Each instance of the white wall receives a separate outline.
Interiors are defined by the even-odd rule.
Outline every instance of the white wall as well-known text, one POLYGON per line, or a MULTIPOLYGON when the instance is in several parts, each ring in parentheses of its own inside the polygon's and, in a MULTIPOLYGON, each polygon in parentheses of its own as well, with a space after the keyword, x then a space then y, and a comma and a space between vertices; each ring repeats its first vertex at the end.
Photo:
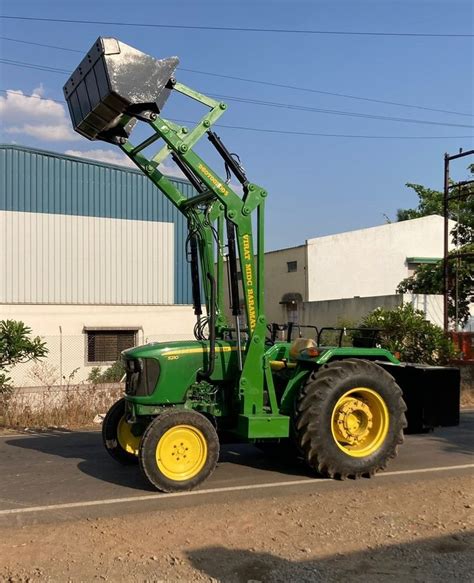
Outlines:
MULTIPOLYGON (((390 295, 394 293, 399 282, 410 275, 406 261, 406 257, 420 257, 441 258, 443 254, 443 218, 439 216, 429 216, 423 218, 389 224, 307 240, 308 301, 313 301, 346 298, 390 295)), ((450 229, 455 224, 451 220, 450 229)))
POLYGON ((444 309, 444 297, 440 295, 412 294, 403 294, 403 304, 410 303, 416 309, 424 312, 427 320, 441 327, 444 325, 443 317, 444 309))
POLYGON ((0 211, 0 303, 98 304, 174 304, 174 278, 175 260, 173 223, 39 213, 0 211))
POLYGON ((49 351, 47 358, 37 364, 29 363, 16 366, 13 370, 11 376, 16 386, 44 386, 50 383, 54 385, 60 384, 61 377, 68 377, 76 369, 73 382, 81 382, 86 380, 94 364, 87 363, 85 328, 138 328, 137 344, 158 341, 167 341, 192 339, 195 319, 191 305, 159 306, 130 306, 14 305, 0 305, 0 319, 12 319, 22 321, 32 329, 33 335, 39 335, 45 340, 49 351))

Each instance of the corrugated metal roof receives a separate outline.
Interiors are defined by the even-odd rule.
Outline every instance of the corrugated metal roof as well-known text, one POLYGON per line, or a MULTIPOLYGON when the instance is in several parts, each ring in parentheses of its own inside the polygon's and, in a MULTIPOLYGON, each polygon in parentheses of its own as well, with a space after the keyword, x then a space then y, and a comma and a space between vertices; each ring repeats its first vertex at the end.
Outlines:
MULTIPOLYGON (((174 291, 175 303, 191 303, 189 270, 185 255, 186 222, 183 216, 164 196, 147 177, 137 170, 37 149, 13 145, 0 145, 0 210, 24 213, 40 213, 129 220, 136 221, 154 221, 174 223, 174 291)), ((193 187, 185 180, 171 178, 177 188, 187 196, 195 194, 193 187)))

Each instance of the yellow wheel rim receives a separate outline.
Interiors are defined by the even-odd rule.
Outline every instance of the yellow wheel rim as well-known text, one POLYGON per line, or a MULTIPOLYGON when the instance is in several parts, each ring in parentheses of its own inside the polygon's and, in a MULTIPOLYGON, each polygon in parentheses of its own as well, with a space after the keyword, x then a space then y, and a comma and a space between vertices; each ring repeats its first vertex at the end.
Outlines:
POLYGON ((199 474, 206 462, 207 458, 207 442, 202 432, 195 427, 187 425, 178 425, 167 430, 160 439, 157 445, 156 452, 156 460, 159 469, 165 477, 175 481, 184 481, 192 478, 199 474))
POLYGON ((386 439, 389 427, 389 413, 384 399, 374 390, 367 388, 355 388, 348 391, 339 398, 333 410, 331 422, 332 435, 337 445, 342 451, 352 457, 366 457, 376 452, 386 439))
POLYGON ((117 428, 117 438, 120 445, 126 452, 136 456, 138 456, 139 448, 141 437, 139 436, 135 436, 132 432, 132 426, 126 422, 125 417, 122 417, 119 422, 117 428))

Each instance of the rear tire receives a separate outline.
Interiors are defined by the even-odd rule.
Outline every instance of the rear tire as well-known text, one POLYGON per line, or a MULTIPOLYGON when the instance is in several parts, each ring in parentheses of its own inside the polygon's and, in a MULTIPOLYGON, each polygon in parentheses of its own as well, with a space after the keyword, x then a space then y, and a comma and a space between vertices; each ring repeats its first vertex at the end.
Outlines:
POLYGON ((111 407, 105 417, 102 426, 102 437, 105 448, 111 457, 123 465, 129 465, 138 463, 138 450, 140 439, 132 434, 132 426, 125 422, 125 400, 123 397, 111 407))
POLYGON ((210 476, 216 467, 219 455, 219 440, 215 429, 211 422, 203 415, 195 411, 172 409, 159 414, 149 425, 143 436, 140 447, 139 456, 140 467, 147 480, 156 488, 164 492, 175 492, 191 490, 195 488, 210 476))
POLYGON ((406 406, 402 398, 402 391, 391 375, 375 363, 360 359, 348 359, 329 363, 311 375, 301 391, 297 401, 296 424, 298 442, 307 465, 322 475, 338 479, 368 477, 385 468, 389 460, 397 455, 398 446, 403 442, 403 430, 406 425, 406 406))

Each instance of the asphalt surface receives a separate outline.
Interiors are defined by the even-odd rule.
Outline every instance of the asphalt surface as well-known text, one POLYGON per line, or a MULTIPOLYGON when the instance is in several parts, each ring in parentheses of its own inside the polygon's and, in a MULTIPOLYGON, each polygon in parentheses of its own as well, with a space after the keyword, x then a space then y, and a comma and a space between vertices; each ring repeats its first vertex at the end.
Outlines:
MULTIPOLYGON (((103 448, 99 431, 85 432, 55 432, 0 436, 0 526, 21 525, 39 522, 51 522, 81 517, 115 516, 164 508, 175 508, 198 505, 210 499, 214 501, 259 496, 276 496, 293 492, 303 494, 317 488, 320 493, 327 489, 364 489, 374 480, 364 480, 339 482, 315 478, 306 471, 304 466, 264 455, 259 449, 248 445, 223 446, 218 467, 209 480, 196 492, 181 494, 161 494, 152 489, 143 478, 138 467, 123 467, 110 458, 103 448)), ((474 477, 474 411, 464 411, 459 427, 437 429, 434 433, 407 436, 398 456, 383 473, 376 475, 375 480, 383 480, 388 488, 392 480, 428 480, 442 472, 447 476, 457 472, 468 473, 474 477)))

